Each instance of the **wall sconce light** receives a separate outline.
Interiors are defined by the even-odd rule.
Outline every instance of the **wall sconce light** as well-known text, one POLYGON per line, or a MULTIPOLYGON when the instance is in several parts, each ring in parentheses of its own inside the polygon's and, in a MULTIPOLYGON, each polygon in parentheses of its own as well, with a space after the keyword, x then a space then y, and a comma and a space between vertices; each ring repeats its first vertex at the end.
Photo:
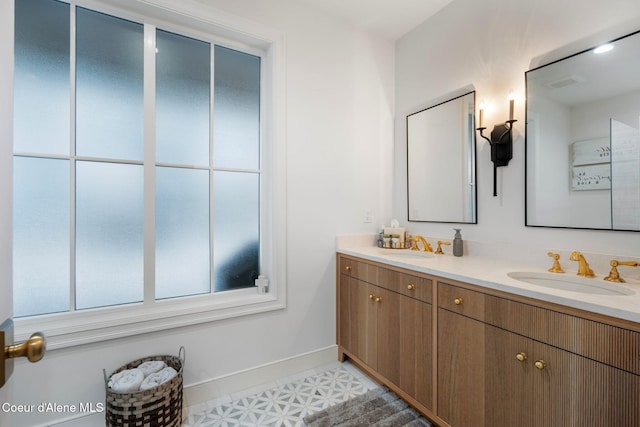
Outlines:
POLYGON ((483 131, 488 128, 483 127, 483 105, 480 106, 479 115, 479 127, 477 128, 481 137, 489 142, 491 149, 491 160, 494 166, 493 173, 493 197, 497 196, 497 186, 496 182, 497 172, 497 167, 507 166, 512 157, 512 131, 513 123, 517 121, 513 119, 514 111, 514 98, 512 92, 509 95, 509 119, 503 124, 496 124, 491 132, 490 137, 484 136, 483 131))

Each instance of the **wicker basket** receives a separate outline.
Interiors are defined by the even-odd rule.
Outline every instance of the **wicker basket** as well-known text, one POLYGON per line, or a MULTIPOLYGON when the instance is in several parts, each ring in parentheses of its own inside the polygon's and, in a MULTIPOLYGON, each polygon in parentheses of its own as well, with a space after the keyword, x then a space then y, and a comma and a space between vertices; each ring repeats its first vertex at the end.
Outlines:
POLYGON ((178 427, 182 425, 183 381, 183 371, 185 359, 185 349, 181 346, 178 356, 165 355, 148 357, 136 360, 118 369, 108 376, 103 369, 105 382, 106 396, 106 426, 113 427, 178 427), (107 385, 109 377, 114 374, 127 369, 132 369, 144 362, 156 360, 162 361, 177 371, 177 375, 169 381, 148 390, 129 393, 117 393, 110 390, 107 385))

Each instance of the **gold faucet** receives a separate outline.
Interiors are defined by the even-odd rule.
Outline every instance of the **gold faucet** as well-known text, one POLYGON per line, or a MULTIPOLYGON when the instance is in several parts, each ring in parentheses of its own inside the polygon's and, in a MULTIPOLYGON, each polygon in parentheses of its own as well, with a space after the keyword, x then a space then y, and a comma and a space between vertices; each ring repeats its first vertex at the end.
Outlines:
POLYGON ((622 262, 615 260, 611 260, 610 264, 612 268, 608 276, 603 279, 611 282, 615 282, 619 283, 626 281, 620 277, 617 268, 618 265, 631 266, 640 266, 640 263, 632 261, 626 262, 622 262))
POLYGON ((578 262, 578 270, 577 275, 587 277, 595 277, 593 270, 589 266, 584 256, 578 251, 571 252, 570 260, 578 262))
POLYGON ((419 235, 415 235, 417 236, 411 237, 409 239, 412 243, 411 250, 415 250, 418 251, 419 249, 418 242, 421 242, 423 246, 423 251, 426 252, 433 252, 433 249, 424 237, 419 235))
POLYGON ((441 245, 451 245, 451 242, 445 241, 437 241, 437 248, 435 252, 433 253, 438 254, 444 254, 443 249, 442 251, 441 245))
POLYGON ((548 256, 553 258, 554 260, 552 267, 548 269, 549 272, 560 273, 564 273, 564 271, 560 265, 559 262, 560 255, 555 253, 549 252, 548 251, 548 256))

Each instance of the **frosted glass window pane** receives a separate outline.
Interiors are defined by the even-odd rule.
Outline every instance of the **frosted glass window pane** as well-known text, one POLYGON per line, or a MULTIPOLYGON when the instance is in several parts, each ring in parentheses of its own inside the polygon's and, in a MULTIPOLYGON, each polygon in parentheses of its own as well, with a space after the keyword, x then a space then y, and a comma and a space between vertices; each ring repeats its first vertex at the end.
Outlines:
POLYGON ((221 291, 252 286, 259 273, 259 174, 218 171, 214 173, 214 257, 215 291, 221 291))
POLYGON ((69 5, 51 0, 40 0, 36 1, 15 1, 15 61, 14 84, 14 148, 16 152, 26 152, 64 155, 69 153, 70 139, 70 53, 70 30, 69 5))
POLYGON ((143 297, 143 168, 139 165, 134 165, 88 162, 77 162, 76 170, 76 308, 81 309, 140 301, 143 297))
POLYGON ((170 163, 209 166, 210 91, 211 57, 210 44, 168 32, 158 30, 156 37, 156 111, 157 161, 170 163))
POLYGON ((23 157, 14 157, 13 230, 13 253, 14 313, 16 317, 49 313, 69 310, 70 256, 70 243, 69 239, 70 223, 70 194, 69 161, 23 157))
POLYGON ((215 45, 214 56, 214 74, 215 78, 214 97, 214 166, 221 167, 255 169, 259 168, 260 140, 260 58, 255 56, 215 45))
POLYGON ((78 155, 133 160, 141 160, 143 156, 143 52, 144 44, 143 25, 77 7, 76 52, 76 150, 78 155))
POLYGON ((202 170, 156 167, 156 295, 158 299, 197 294, 210 292, 209 195, 209 170, 202 170))

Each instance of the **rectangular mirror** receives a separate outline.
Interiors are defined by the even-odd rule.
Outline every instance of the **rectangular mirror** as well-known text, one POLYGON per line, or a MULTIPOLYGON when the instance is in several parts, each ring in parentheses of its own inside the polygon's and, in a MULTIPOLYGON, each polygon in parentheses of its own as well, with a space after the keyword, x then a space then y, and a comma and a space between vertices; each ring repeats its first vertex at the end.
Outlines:
POLYGON ((640 31, 608 43, 608 49, 589 49, 525 73, 527 96, 526 121, 526 225, 531 226, 640 231, 640 31))
POLYGON ((408 221, 415 221, 457 223, 477 223, 476 193, 476 154, 474 114, 475 110, 475 90, 407 116, 408 221))

